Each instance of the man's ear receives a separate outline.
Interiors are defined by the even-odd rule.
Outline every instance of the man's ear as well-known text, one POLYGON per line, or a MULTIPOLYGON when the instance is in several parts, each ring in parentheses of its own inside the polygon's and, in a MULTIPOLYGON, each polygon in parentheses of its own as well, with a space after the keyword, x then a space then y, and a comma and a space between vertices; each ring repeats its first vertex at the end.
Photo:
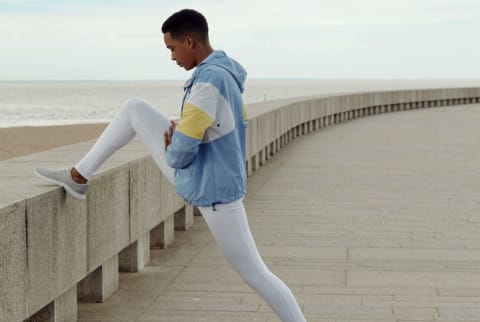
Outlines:
POLYGON ((195 42, 194 38, 190 35, 187 35, 185 38, 185 43, 187 46, 188 47, 192 49, 195 47, 195 42))

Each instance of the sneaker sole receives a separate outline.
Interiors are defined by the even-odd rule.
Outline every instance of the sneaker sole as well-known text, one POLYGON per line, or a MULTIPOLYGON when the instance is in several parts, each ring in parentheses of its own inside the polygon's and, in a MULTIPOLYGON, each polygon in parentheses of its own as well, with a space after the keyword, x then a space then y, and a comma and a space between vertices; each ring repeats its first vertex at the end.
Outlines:
POLYGON ((78 200, 82 200, 82 201, 86 199, 86 195, 78 193, 69 186, 63 182, 58 180, 53 179, 45 176, 35 170, 33 172, 40 178, 46 181, 59 186, 63 187, 73 198, 78 200))

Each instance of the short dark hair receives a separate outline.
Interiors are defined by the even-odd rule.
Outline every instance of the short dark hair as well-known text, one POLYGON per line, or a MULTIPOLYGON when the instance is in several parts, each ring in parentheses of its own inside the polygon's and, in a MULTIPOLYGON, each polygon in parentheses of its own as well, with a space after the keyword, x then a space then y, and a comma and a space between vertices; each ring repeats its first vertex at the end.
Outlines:
POLYGON ((162 27, 162 31, 165 35, 168 31, 174 39, 179 39, 189 34, 198 36, 199 39, 204 41, 208 39, 208 26, 206 18, 200 13, 194 10, 190 9, 184 9, 177 12, 172 15, 163 23, 162 27))

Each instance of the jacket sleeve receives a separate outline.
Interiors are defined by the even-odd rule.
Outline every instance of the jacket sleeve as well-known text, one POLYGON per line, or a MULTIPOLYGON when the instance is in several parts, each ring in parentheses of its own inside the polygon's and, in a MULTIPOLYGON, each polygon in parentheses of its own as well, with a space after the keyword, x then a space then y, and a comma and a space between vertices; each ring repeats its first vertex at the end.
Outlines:
POLYGON ((206 131, 213 123, 215 119, 216 105, 215 93, 210 83, 197 83, 193 85, 189 98, 183 107, 182 115, 173 135, 171 144, 168 146, 166 156, 167 163, 172 167, 177 169, 187 167, 193 161, 197 154, 198 150, 206 131))

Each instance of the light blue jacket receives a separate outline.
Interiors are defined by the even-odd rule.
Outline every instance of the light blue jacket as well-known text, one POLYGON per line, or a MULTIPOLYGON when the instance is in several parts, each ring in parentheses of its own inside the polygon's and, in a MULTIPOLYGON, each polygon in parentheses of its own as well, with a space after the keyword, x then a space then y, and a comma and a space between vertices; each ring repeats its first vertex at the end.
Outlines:
POLYGON ((168 164, 175 169, 176 192, 190 204, 196 206, 210 206, 219 203, 228 203, 242 198, 246 192, 245 143, 245 130, 247 122, 242 98, 243 88, 246 77, 246 71, 239 63, 229 57, 222 51, 214 51, 205 60, 200 63, 184 87, 185 95, 183 101, 181 118, 172 137, 172 142, 168 147, 166 156, 168 164))

